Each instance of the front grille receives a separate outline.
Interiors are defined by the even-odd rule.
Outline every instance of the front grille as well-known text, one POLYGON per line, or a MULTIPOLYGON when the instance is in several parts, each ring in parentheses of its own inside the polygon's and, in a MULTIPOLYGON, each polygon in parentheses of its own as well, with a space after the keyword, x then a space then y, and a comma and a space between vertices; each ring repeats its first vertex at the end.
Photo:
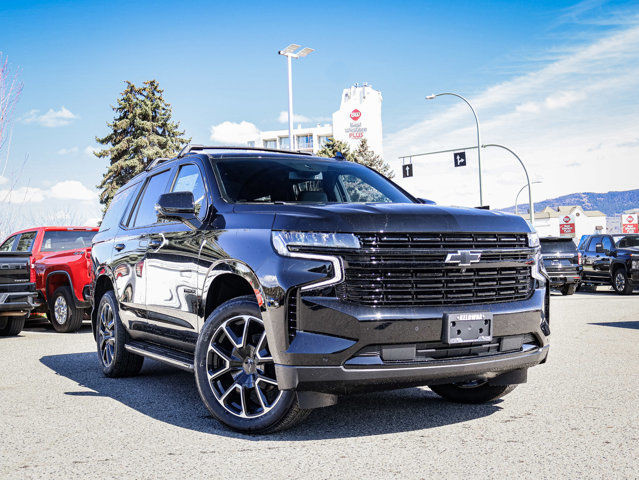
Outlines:
POLYGON ((342 255, 345 269, 345 281, 337 287, 337 292, 344 300, 359 304, 374 306, 430 306, 498 303, 527 299, 532 294, 531 261, 533 250, 528 248, 526 234, 469 234, 444 234, 416 233, 394 234, 360 234, 359 238, 362 248, 342 255), (466 267, 444 262, 448 253, 455 253, 459 250, 470 250, 482 252, 480 262, 466 267))

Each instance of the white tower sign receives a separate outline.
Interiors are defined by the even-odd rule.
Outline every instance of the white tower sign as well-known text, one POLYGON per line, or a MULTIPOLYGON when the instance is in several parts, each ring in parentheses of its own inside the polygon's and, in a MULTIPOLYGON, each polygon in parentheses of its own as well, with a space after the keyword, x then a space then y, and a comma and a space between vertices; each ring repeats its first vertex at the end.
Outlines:
POLYGON ((346 142, 353 151, 357 148, 362 138, 366 138, 371 149, 378 155, 383 155, 382 140, 382 124, 381 111, 382 97, 381 92, 375 90, 369 85, 365 83, 361 85, 356 84, 348 89, 344 89, 341 100, 340 109, 333 114, 333 136, 338 140, 346 142))

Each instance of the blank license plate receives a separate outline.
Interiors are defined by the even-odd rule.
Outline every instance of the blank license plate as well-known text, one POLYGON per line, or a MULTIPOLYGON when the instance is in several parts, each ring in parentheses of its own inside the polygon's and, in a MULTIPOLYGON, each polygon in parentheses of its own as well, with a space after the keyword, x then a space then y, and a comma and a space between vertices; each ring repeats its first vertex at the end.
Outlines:
POLYGON ((493 314, 486 312, 474 312, 472 313, 454 313, 444 315, 443 338, 444 342, 450 344, 459 344, 477 342, 487 342, 492 340, 492 326, 493 314))

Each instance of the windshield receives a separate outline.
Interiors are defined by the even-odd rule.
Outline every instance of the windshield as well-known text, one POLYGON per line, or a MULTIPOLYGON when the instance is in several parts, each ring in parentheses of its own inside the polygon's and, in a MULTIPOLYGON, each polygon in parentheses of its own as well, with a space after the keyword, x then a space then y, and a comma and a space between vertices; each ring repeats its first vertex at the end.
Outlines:
POLYGON ((628 235, 620 237, 615 236, 614 238, 617 248, 635 247, 639 247, 639 235, 628 235))
POLYGON ((97 233, 94 231, 78 231, 49 231, 45 232, 41 249, 41 251, 52 252, 76 249, 82 249, 91 247, 93 238, 97 233))
POLYGON ((360 165, 350 162, 329 162, 311 158, 234 158, 217 160, 215 164, 223 195, 227 201, 234 203, 274 203, 278 202, 295 203, 414 203, 407 195, 382 176, 360 165))
POLYGON ((568 239, 564 240, 543 240, 542 238, 541 242, 541 253, 573 253, 576 251, 576 247, 572 240, 568 239))

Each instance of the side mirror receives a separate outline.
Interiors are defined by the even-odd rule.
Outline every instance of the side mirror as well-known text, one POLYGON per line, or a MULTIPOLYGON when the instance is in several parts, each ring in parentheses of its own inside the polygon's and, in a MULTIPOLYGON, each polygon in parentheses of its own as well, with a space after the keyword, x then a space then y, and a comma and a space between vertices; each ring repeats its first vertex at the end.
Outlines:
POLYGON ((157 214, 158 220, 178 220, 186 224, 190 228, 195 230, 201 227, 202 223, 197 217, 196 209, 192 192, 172 192, 163 194, 159 197, 158 202, 155 207, 157 214))
POLYGON ((597 243, 595 249, 596 253, 605 253, 604 251, 603 244, 601 243, 597 243))
POLYGON ((436 202, 428 199, 422 198, 418 198, 418 201, 423 204, 436 205, 436 202))

